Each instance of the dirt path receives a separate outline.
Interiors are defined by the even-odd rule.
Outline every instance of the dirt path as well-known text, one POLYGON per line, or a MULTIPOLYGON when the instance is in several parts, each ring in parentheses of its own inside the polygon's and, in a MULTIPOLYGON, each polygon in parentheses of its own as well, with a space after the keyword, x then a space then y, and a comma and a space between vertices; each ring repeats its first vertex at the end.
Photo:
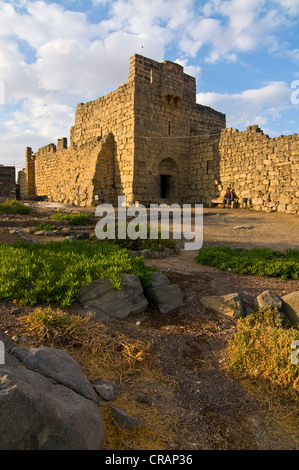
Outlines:
MULTIPOLYGON (((159 328, 167 331, 168 335, 163 340, 162 355, 166 370, 178 377, 177 400, 182 412, 182 423, 190 434, 190 448, 225 449, 299 449, 299 428, 290 430, 285 424, 272 413, 269 405, 258 401, 256 396, 252 396, 240 383, 234 381, 225 369, 227 342, 236 331, 234 321, 223 316, 206 312, 200 303, 200 298, 206 295, 220 295, 237 292, 241 295, 244 305, 250 304, 255 296, 268 289, 280 296, 299 289, 299 281, 261 278, 254 276, 241 276, 198 264, 194 260, 196 252, 182 250, 178 256, 159 260, 146 260, 147 264, 156 266, 168 275, 171 281, 180 285, 185 295, 185 304, 177 316, 169 316, 167 326, 160 324, 159 328)), ((299 249, 299 217, 282 214, 266 214, 247 211, 209 209, 204 212, 204 245, 226 245, 247 249, 264 246, 279 250, 299 249)))
MULTIPOLYGON (((199 265, 194 260, 195 252, 183 252, 177 257, 166 260, 154 260, 146 261, 167 273, 171 281, 180 285, 186 297, 185 304, 177 316, 170 316, 157 320, 158 328, 168 334, 162 339, 161 354, 166 370, 177 377, 178 386, 177 395, 178 404, 182 411, 183 421, 198 448, 219 449, 299 449, 299 439, 277 419, 268 407, 249 394, 225 369, 227 342, 236 331, 235 322, 227 317, 206 312, 200 303, 200 298, 206 295, 219 295, 236 292, 240 294, 244 303, 252 301, 253 297, 265 290, 269 289, 279 295, 299 289, 299 281, 288 281, 242 276, 221 272, 217 269, 199 265)), ((154 320, 148 320, 149 328, 154 324, 154 320)))
POLYGON ((287 248, 299 249, 299 216, 290 214, 256 212, 251 210, 233 209, 229 210, 215 209, 204 209, 204 244, 212 244, 238 246, 240 248, 249 249, 264 246, 277 250, 283 250, 287 248))

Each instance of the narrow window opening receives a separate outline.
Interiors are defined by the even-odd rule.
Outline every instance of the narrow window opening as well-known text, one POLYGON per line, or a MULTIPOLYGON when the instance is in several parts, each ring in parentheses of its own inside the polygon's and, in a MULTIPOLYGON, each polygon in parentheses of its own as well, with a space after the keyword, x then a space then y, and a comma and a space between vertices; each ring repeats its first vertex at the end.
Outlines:
POLYGON ((168 129, 168 134, 170 137, 171 133, 171 122, 169 122, 168 129))
POLYGON ((150 71, 150 82, 152 85, 153 81, 153 66, 151 66, 150 71))

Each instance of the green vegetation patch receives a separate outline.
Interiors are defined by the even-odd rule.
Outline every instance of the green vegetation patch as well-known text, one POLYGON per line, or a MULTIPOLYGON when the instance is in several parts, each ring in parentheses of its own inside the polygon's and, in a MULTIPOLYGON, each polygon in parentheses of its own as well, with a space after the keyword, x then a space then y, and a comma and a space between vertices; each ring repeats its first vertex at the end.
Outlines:
POLYGON ((18 214, 22 215, 23 214, 27 214, 31 213, 31 209, 29 206, 25 206, 23 203, 16 200, 11 200, 7 199, 5 202, 0 204, 0 214, 18 214))
POLYGON ((284 279, 299 279, 299 250, 289 249, 283 252, 274 250, 267 248, 258 248, 250 250, 240 250, 227 247, 202 247, 199 251, 195 259, 198 263, 216 267, 222 270, 229 270, 236 274, 251 275, 256 275, 266 277, 274 277, 284 279))
POLYGON ((50 231, 55 230, 55 227, 49 224, 42 223, 38 225, 35 229, 35 231, 43 231, 41 230, 50 231))
POLYGON ((91 223, 94 217, 94 215, 89 213, 82 212, 78 213, 68 212, 57 212, 50 217, 50 219, 55 220, 64 220, 69 221, 70 225, 87 225, 91 223))
POLYGON ((19 241, 9 245, 0 243, 0 300, 16 300, 22 305, 34 305, 38 303, 54 303, 64 307, 69 306, 76 301, 79 289, 97 279, 107 277, 112 285, 117 288, 121 287, 120 273, 128 273, 137 275, 144 286, 150 281, 152 272, 157 269, 145 266, 143 257, 133 257, 127 250, 105 242, 92 243, 86 240, 71 241, 66 240, 60 243, 54 242, 46 244, 37 243, 33 244, 19 241))

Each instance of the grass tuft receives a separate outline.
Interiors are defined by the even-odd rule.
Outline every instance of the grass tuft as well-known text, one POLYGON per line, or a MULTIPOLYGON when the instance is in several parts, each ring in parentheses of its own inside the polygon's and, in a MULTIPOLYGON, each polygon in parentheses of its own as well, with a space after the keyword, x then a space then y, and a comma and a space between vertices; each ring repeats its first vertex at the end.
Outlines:
POLYGON ((230 368, 235 374, 255 379, 257 378, 268 382, 269 387, 278 385, 283 389, 291 389, 299 391, 299 365, 291 363, 291 355, 293 351, 291 347, 293 341, 299 340, 299 330, 293 326, 283 327, 279 311, 276 309, 270 309, 265 311, 260 310, 242 319, 238 320, 237 331, 228 346, 228 352, 230 360, 230 368))
POLYGON ((50 231, 55 230, 55 227, 49 224, 42 223, 40 224, 33 230, 38 231, 43 231, 41 230, 50 231))
POLYGON ((64 220, 69 221, 70 225, 89 225, 92 221, 94 217, 94 215, 88 213, 82 212, 77 213, 69 212, 58 212, 52 215, 51 215, 50 219, 55 220, 64 220))
POLYGON ((156 235, 155 233, 156 238, 151 238, 151 229, 150 225, 144 226, 139 227, 139 224, 136 225, 136 238, 134 239, 128 235, 128 228, 129 224, 116 224, 110 224, 114 238, 109 240, 107 239, 110 243, 114 243, 123 248, 126 248, 133 251, 141 251, 147 249, 151 251, 162 251, 166 248, 175 249, 177 242, 167 234, 164 239, 164 233, 158 228, 156 235), (120 238, 119 235, 121 231, 125 232, 125 238, 120 238), (141 238, 142 235, 145 238, 141 238))
POLYGON ((22 215, 23 214, 27 214, 31 213, 31 209, 29 206, 25 206, 23 203, 16 200, 11 200, 7 199, 5 202, 0 204, 0 214, 18 214, 22 215))

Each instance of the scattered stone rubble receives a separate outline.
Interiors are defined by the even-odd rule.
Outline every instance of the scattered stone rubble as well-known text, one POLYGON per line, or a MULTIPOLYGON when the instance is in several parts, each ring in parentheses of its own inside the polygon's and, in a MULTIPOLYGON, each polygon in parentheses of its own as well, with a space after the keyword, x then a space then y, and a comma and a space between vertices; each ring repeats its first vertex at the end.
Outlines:
POLYGON ((201 299, 201 302, 204 307, 217 313, 224 314, 236 319, 250 315, 255 309, 262 310, 266 310, 275 308, 280 311, 282 318, 289 317, 294 323, 299 324, 299 291, 295 291, 280 298, 270 291, 268 290, 263 292, 255 298, 250 306, 245 307, 245 306, 239 293, 235 293, 219 296, 206 296, 201 299))
MULTIPOLYGON (((0 400, 0 410, 1 414, 0 427, 0 450, 98 450, 102 448, 105 434, 105 429, 102 415, 99 405, 105 405, 115 400, 118 390, 117 384, 111 382, 103 381, 99 378, 95 379, 92 383, 87 380, 80 367, 64 350, 44 347, 35 348, 21 347, 15 347, 14 343, 4 334, 0 332, 0 339, 5 345, 5 364, 0 366, 0 379, 1 383, 0 400)), ((130 429, 144 425, 141 419, 130 415, 115 405, 110 405, 111 415, 114 423, 124 429, 130 429)))

